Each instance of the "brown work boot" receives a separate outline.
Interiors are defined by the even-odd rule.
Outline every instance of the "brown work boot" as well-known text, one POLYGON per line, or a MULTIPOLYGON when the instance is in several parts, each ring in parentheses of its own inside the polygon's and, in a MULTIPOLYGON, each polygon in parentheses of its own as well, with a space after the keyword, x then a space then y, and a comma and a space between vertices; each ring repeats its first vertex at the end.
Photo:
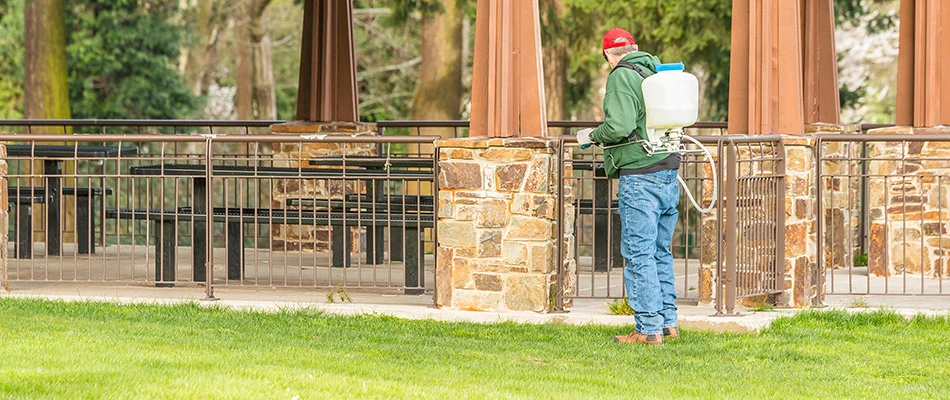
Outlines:
POLYGON ((614 342, 634 344, 659 345, 663 345, 663 335, 659 334, 644 334, 634 331, 627 335, 616 336, 613 338, 614 342))
POLYGON ((679 332, 677 327, 671 327, 667 328, 663 328, 663 333, 664 339, 675 339, 679 337, 679 332))

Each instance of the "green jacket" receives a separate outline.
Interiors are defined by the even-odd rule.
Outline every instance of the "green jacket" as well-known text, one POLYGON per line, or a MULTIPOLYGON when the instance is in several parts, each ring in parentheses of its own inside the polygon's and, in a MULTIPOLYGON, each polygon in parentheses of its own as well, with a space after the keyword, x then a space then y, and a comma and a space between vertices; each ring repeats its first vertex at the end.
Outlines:
MULTIPOLYGON (((608 148, 604 149, 605 167, 608 178, 618 178, 620 169, 632 169, 645 167, 665 159, 670 154, 659 154, 649 157, 641 144, 631 144, 623 146, 609 147, 629 142, 628 138, 636 131, 638 137, 632 140, 646 139, 646 130, 645 125, 646 117, 641 84, 644 78, 634 69, 618 67, 608 76, 603 104, 605 114, 604 123, 591 132, 591 141, 608 148)), ((646 52, 634 52, 623 57, 622 60, 638 65, 648 76, 655 73, 655 65, 660 63, 658 58, 646 52)))

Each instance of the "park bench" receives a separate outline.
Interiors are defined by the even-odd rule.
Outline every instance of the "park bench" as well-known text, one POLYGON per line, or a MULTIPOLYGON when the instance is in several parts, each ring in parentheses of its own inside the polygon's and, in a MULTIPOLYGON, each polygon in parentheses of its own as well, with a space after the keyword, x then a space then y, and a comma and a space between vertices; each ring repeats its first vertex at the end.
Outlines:
MULTIPOLYGON (((389 260, 394 261, 404 261, 404 234, 405 226, 387 223, 393 218, 398 219, 407 214, 417 215, 421 218, 431 220, 434 215, 433 195, 396 195, 375 193, 375 195, 367 194, 348 194, 342 199, 329 199, 292 198, 286 200, 287 207, 310 209, 323 208, 354 213, 365 213, 373 216, 387 218, 381 223, 368 223, 362 226, 367 229, 366 241, 367 262, 371 264, 384 264, 384 244, 382 240, 386 228, 390 228, 390 249, 389 260)), ((344 247, 334 245, 334 265, 339 266, 343 256, 342 252, 344 247)), ((332 240, 336 243, 341 239, 343 230, 333 230, 332 240)))
MULTIPOLYGON (((32 258, 33 243, 32 238, 33 227, 32 216, 33 205, 50 203, 48 199, 47 188, 43 186, 9 186, 8 191, 8 199, 12 208, 15 204, 15 214, 11 215, 11 219, 17 239, 15 246, 15 252, 18 258, 25 259, 32 258)), ((113 192, 111 188, 95 187, 63 187, 59 190, 61 195, 72 196, 76 197, 76 226, 78 246, 77 253, 82 254, 94 253, 95 243, 98 243, 95 228, 96 224, 95 212, 101 204, 101 198, 113 192)))
MULTIPOLYGON (((59 213, 62 195, 68 195, 69 191, 62 186, 64 164, 68 161, 78 164, 89 162, 101 162, 105 159, 135 156, 138 152, 138 148, 134 146, 90 145, 47 145, 34 143, 24 144, 6 144, 6 150, 9 161, 42 160, 43 164, 43 190, 48 190, 45 202, 49 210, 46 214, 46 255, 60 255, 62 247, 61 228, 61 217, 59 213)), ((78 245, 80 254, 88 254, 90 250, 94 252, 94 245, 88 241, 95 235, 90 235, 78 245)), ((81 197, 81 188, 76 194, 81 197)), ((89 224, 92 230, 94 224, 89 224)), ((89 211, 89 206, 84 208, 89 211)))
MULTIPOLYGON (((346 233, 349 227, 365 227, 388 226, 404 228, 407 236, 405 254, 406 287, 417 287, 421 285, 422 258, 419 251, 420 229, 434 227, 433 214, 407 214, 387 215, 382 213, 360 212, 350 209, 335 208, 321 211, 307 210, 252 208, 213 208, 211 217, 213 222, 227 224, 227 263, 228 279, 241 279, 243 274, 244 243, 243 226, 247 224, 277 224, 300 225, 308 224, 333 227, 334 247, 333 266, 350 267, 349 237, 346 233)), ((155 277, 158 286, 173 286, 176 276, 177 222, 207 223, 208 215, 189 207, 182 207, 174 210, 162 209, 108 209, 106 213, 107 218, 154 222, 153 239, 156 244, 155 277)), ((204 279, 196 273, 195 280, 204 279)))
POLYGON ((45 192, 39 193, 32 190, 23 190, 23 187, 15 187, 8 187, 8 201, 11 208, 16 210, 10 215, 10 222, 14 229, 14 236, 17 238, 14 245, 14 254, 20 259, 31 259, 33 250, 33 217, 32 210, 34 204, 44 204, 46 200, 45 192))
MULTIPOLYGON (((622 269, 624 265, 624 260, 621 254, 621 245, 620 241, 622 236, 621 222, 619 212, 619 205, 617 200, 609 200, 610 196, 595 196, 595 199, 580 199, 575 201, 576 212, 583 215, 594 215, 593 238, 592 242, 594 259, 593 264, 594 271, 603 272, 608 271, 608 254, 610 254, 610 265, 612 269, 622 269)), ((575 234, 580 231, 575 229, 575 234)))
MULTIPOLYGON (((226 224, 229 279, 241 279, 243 267, 243 224, 330 225, 333 252, 332 263, 333 267, 348 267, 351 263, 348 229, 352 227, 362 227, 374 233, 366 236, 372 241, 367 244, 368 264, 382 264, 382 236, 383 229, 391 227, 393 250, 390 259, 396 262, 405 259, 406 287, 419 287, 423 262, 419 247, 421 230, 434 227, 434 211, 432 196, 405 195, 395 196, 381 193, 385 181, 434 181, 432 168, 423 168, 426 163, 408 170, 387 170, 376 168, 322 168, 218 165, 211 166, 212 177, 226 179, 273 179, 288 178, 311 179, 358 180, 367 182, 367 194, 348 195, 341 199, 289 199, 283 208, 214 208, 211 213, 213 222, 226 224)), ((194 281, 204 281, 207 237, 207 167, 202 164, 163 164, 129 168, 132 175, 156 177, 191 177, 193 184, 193 206, 170 209, 107 209, 106 218, 133 220, 147 220, 155 222, 156 264, 156 280, 164 286, 174 281, 175 249, 177 242, 176 223, 181 222, 192 222, 194 238, 194 281)), ((408 289, 407 293, 421 292, 421 289, 408 289)))

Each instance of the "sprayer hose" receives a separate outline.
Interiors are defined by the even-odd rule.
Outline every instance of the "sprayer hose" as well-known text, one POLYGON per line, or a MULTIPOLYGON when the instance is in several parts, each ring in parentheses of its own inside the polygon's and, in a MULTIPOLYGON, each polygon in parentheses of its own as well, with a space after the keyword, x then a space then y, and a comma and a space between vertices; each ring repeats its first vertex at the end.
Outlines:
MULTIPOLYGON (((700 147, 705 154, 707 159, 711 166, 713 185, 713 194, 711 202, 708 208, 702 208, 694 198, 686 183, 680 175, 676 177, 684 189, 688 198, 696 209, 702 213, 707 213, 711 211, 715 205, 717 189, 718 189, 718 182, 716 172, 716 166, 712 156, 708 149, 695 139, 692 137, 684 134, 683 137, 700 147)), ((702 191, 702 186, 700 186, 700 191, 702 191)))

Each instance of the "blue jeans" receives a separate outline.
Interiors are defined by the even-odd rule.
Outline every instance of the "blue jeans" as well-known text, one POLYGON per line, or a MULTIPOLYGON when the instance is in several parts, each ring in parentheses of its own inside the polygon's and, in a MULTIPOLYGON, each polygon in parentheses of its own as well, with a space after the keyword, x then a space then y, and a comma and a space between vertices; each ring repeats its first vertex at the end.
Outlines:
POLYGON ((625 260, 624 281, 629 303, 635 313, 636 331, 643 334, 660 334, 664 328, 677 326, 676 298, 671 243, 678 216, 679 187, 677 181, 677 170, 663 170, 648 174, 621 176, 618 189, 619 209, 622 225, 621 253, 625 260))

